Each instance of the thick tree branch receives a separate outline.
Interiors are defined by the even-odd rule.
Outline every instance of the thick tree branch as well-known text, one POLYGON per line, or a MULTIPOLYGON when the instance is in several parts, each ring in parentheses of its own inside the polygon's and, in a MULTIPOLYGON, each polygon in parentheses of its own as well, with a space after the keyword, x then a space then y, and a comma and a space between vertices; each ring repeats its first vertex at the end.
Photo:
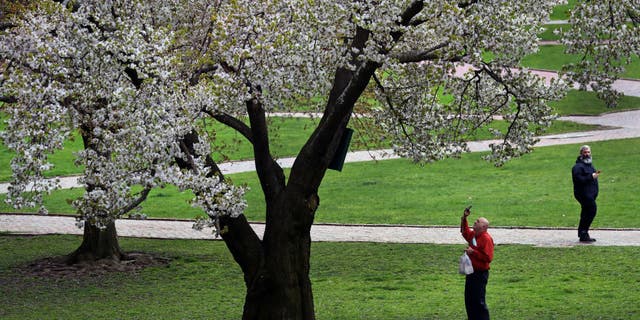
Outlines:
MULTIPOLYGON (((222 237, 233 256, 243 270, 250 272, 245 272, 245 281, 250 281, 249 277, 256 273, 253 269, 260 264, 263 259, 261 241, 244 216, 245 215, 241 215, 235 218, 224 216, 220 216, 220 228, 222 237)), ((197 133, 195 131, 185 136, 180 142, 181 150, 191 159, 197 156, 195 152, 194 146, 199 140, 197 133)), ((210 155, 206 155, 205 164, 209 171, 206 176, 210 176, 214 174, 219 175, 220 179, 224 181, 224 176, 215 162, 210 155)), ((195 170, 192 162, 181 159, 176 159, 179 166, 184 169, 195 170)))
POLYGON ((458 3, 458 7, 462 9, 468 8, 469 7, 474 4, 479 2, 479 0, 472 0, 468 1, 465 1, 458 3))
POLYGON ((284 174, 282 169, 273 158, 270 153, 268 134, 268 127, 266 123, 266 119, 265 112, 260 101, 256 98, 246 102, 250 122, 253 140, 253 148, 257 174, 258 174, 268 207, 272 201, 284 187, 284 174))
POLYGON ((14 27, 16 26, 15 24, 8 22, 0 22, 0 31, 4 31, 14 27))
POLYGON ((13 96, 0 96, 0 102, 9 103, 16 103, 17 101, 17 99, 13 96))
POLYGON ((437 45, 427 50, 421 51, 401 52, 403 53, 394 54, 393 57, 397 59, 401 63, 413 63, 425 61, 436 60, 440 60, 452 62, 457 62, 462 60, 462 56, 455 56, 446 58, 436 52, 440 49, 447 47, 450 43, 446 42, 437 45))
MULTIPOLYGON (((424 1, 413 1, 408 7, 400 16, 401 20, 397 23, 402 26, 408 26, 412 24, 412 19, 424 9, 424 1)), ((395 43, 402 37, 403 33, 399 31, 395 31, 391 33, 391 34, 395 43)))
POLYGON ((238 217, 234 218, 226 216, 221 216, 220 221, 221 235, 228 249, 242 270, 244 275, 245 284, 248 288, 255 281, 258 276, 258 270, 260 270, 264 262, 264 252, 259 238, 251 227, 244 214, 238 217))
MULTIPOLYGON (((335 79, 324 114, 318 126, 299 154, 291 170, 289 184, 308 187, 307 193, 314 194, 319 186, 330 162, 334 155, 340 140, 349 120, 355 103, 365 89, 374 73, 380 66, 377 62, 370 61, 357 63, 357 56, 352 53, 352 64, 359 66, 354 72, 344 69, 337 69, 335 79)), ((412 19, 424 9, 424 1, 413 1, 401 14, 399 24, 406 26, 410 24, 412 19)), ((361 52, 370 36, 370 32, 365 29, 358 27, 350 47, 354 49, 349 52, 361 52)), ((403 34, 399 31, 394 31, 390 34, 396 42, 400 40, 403 34)))
POLYGON ((342 93, 337 99, 333 108, 335 111, 329 114, 323 115, 323 121, 316 129, 313 136, 302 149, 291 170, 289 184, 294 184, 298 186, 307 186, 309 195, 316 193, 328 166, 332 159, 338 146, 340 140, 350 118, 355 103, 367 86, 374 72, 380 65, 377 63, 370 61, 361 65, 356 71, 352 79, 342 93))
MULTIPOLYGON (((234 129, 243 135, 248 141, 252 143, 256 168, 266 200, 268 206, 278 193, 283 190, 285 183, 284 173, 281 167, 272 157, 270 151, 268 133, 268 128, 264 109, 259 99, 255 98, 246 102, 247 112, 249 116, 250 126, 248 126, 236 118, 226 114, 215 114, 211 111, 203 110, 209 115, 220 122, 234 129)), ((232 73, 236 73, 237 69, 224 62, 219 65, 227 72, 232 73)), ((247 83, 249 90, 260 92, 261 88, 258 86, 253 87, 251 83, 247 83)))
MULTIPOLYGON (((264 108, 258 98, 254 98, 246 102, 247 112, 249 116, 250 127, 237 119, 228 115, 222 114, 214 114, 210 111, 206 111, 210 116, 234 129, 243 135, 253 146, 256 169, 264 193, 267 206, 269 206, 273 199, 284 189, 285 183, 285 179, 283 170, 271 155, 269 146, 268 129, 264 108)), ((238 73, 238 68, 232 66, 225 62, 221 62, 220 65, 225 72, 232 73, 238 73)), ((256 92, 260 94, 261 88, 250 83, 246 83, 250 92, 256 92)))
MULTIPOLYGON (((193 131, 183 137, 180 141, 180 148, 183 153, 187 156, 187 159, 183 159, 179 158, 175 159, 179 167, 183 169, 194 170, 194 171, 198 169, 195 166, 194 158, 202 156, 195 153, 195 146, 199 141, 199 134, 195 131, 193 131)), ((220 176, 221 180, 224 180, 224 177, 222 173, 217 164, 210 155, 206 155, 205 162, 205 166, 208 170, 205 177, 211 177, 214 175, 220 176)))
POLYGON ((414 63, 418 62, 436 60, 442 57, 434 52, 422 51, 413 51, 411 52, 405 52, 392 55, 401 63, 414 63))
POLYGON ((199 82, 200 78, 202 75, 212 71, 216 71, 219 67, 216 65, 205 65, 195 71, 191 78, 189 80, 190 85, 195 85, 199 82))
POLYGON ((143 80, 139 78, 137 71, 135 69, 128 67, 126 67, 125 70, 124 70, 127 75, 136 89, 140 89, 141 86, 143 82, 143 80))
MULTIPOLYGON (((345 89, 356 81, 364 81, 368 83, 370 76, 366 79, 359 78, 354 80, 354 74, 358 73, 344 68, 338 68, 336 73, 322 119, 300 152, 291 170, 289 184, 309 187, 308 196, 315 194, 338 145, 340 139, 349 119, 353 106, 346 106, 338 101, 344 96, 345 89)), ((358 27, 351 43, 351 47, 359 50, 351 50, 351 63, 358 66, 357 55, 353 53, 363 49, 370 34, 368 30, 358 27)))

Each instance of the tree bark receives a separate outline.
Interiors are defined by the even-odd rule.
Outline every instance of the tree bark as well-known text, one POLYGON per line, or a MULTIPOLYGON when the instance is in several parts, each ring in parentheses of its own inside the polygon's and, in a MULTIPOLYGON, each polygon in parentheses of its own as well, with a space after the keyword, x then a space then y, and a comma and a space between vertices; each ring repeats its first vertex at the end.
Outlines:
POLYGON ((115 222, 112 222, 107 225, 105 229, 101 229, 86 222, 84 228, 83 241, 79 247, 72 253, 67 256, 67 263, 72 264, 88 261, 93 261, 103 259, 111 259, 117 261, 122 260, 126 258, 119 245, 116 231, 115 222))
POLYGON ((356 100, 362 92, 378 65, 374 63, 366 63, 355 73, 348 71, 338 72, 331 97, 337 97, 339 92, 347 93, 339 105, 331 98, 320 124, 298 155, 286 184, 281 167, 271 158, 263 108, 257 100, 249 101, 247 107, 250 118, 256 167, 265 198, 267 211, 264 238, 257 247, 258 254, 249 256, 247 252, 257 248, 250 242, 242 242, 239 234, 250 234, 241 220, 232 225, 223 222, 222 227, 228 229, 221 234, 234 257, 243 270, 247 289, 243 318, 249 320, 294 319, 298 320, 315 319, 315 314, 311 282, 309 278, 311 237, 310 232, 319 203, 318 190, 323 177, 339 144, 342 135, 347 125, 356 100), (346 79, 353 79, 355 74, 359 76, 357 81, 342 81, 346 79))
MULTIPOLYGON (((261 242, 243 215, 237 218, 220 217, 221 234, 234 259, 242 268, 247 289, 243 318, 248 320, 277 319, 315 319, 315 314, 311 282, 309 278, 311 237, 310 232, 319 203, 318 190, 327 169, 335 153, 347 125, 356 102, 380 65, 375 62, 358 62, 354 55, 353 62, 359 67, 354 71, 343 69, 337 70, 326 108, 318 126, 300 151, 286 181, 282 169, 270 154, 267 125, 265 121, 265 111, 258 99, 247 100, 247 110, 250 120, 250 128, 236 122, 223 121, 243 134, 253 145, 256 168, 266 203, 266 220, 264 236, 261 242)), ((422 10, 422 1, 416 1, 403 13, 401 24, 408 25, 414 16, 422 10)), ((369 38, 370 32, 358 27, 351 47, 361 49, 369 38)), ((394 34, 394 39, 399 39, 402 34, 394 34)))
POLYGON ((267 223, 261 249, 261 259, 253 261, 254 265, 251 269, 252 274, 245 273, 245 280, 247 287, 243 319, 315 319, 315 314, 311 282, 309 278, 310 262, 310 247, 311 243, 310 230, 315 212, 318 206, 318 198, 315 194, 305 199, 301 189, 294 187, 283 192, 273 205, 269 215, 279 223, 267 223))
MULTIPOLYGON (((115 224, 115 220, 108 223, 105 228, 101 229, 93 225, 89 222, 85 221, 84 226, 83 241, 79 247, 73 252, 67 256, 67 264, 73 264, 88 261, 93 261, 103 259, 111 259, 117 261, 122 260, 125 256, 119 246, 115 224)), ((84 148, 93 150, 99 154, 107 161, 110 156, 110 152, 101 151, 92 140, 93 127, 83 123, 80 127, 80 133, 83 140, 84 148)), ((128 211, 134 208, 146 198, 150 189, 146 188, 142 193, 141 197, 126 210, 128 211)), ((97 186, 90 184, 85 187, 87 192, 94 190, 97 186)), ((101 106, 97 104, 97 109, 101 106)))

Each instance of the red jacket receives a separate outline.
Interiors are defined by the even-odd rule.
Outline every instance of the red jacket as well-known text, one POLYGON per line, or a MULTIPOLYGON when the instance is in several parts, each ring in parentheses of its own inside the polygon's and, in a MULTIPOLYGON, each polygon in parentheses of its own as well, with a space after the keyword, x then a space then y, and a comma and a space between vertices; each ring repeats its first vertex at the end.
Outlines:
POLYGON ((475 271, 485 271, 490 269, 490 262, 492 261, 494 252, 494 243, 492 238, 488 232, 484 232, 476 237, 475 231, 471 228, 468 225, 467 219, 464 219, 462 231, 462 235, 469 245, 474 251, 469 256, 475 271), (474 236, 476 240, 475 246, 473 242, 474 236))

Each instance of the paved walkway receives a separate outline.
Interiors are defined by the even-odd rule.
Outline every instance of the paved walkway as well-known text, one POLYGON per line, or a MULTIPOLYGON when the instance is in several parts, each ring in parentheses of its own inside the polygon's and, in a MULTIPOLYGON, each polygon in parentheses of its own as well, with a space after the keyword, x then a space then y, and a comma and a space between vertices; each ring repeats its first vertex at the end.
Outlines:
MULTIPOLYGON (((457 227, 408 226, 394 225, 357 225, 313 224, 311 231, 311 237, 313 241, 406 243, 464 244, 457 227)), ((131 237, 175 239, 189 239, 212 240, 216 239, 210 229, 199 231, 192 229, 193 221, 185 220, 135 220, 125 219, 116 221, 118 236, 131 237)), ((581 245, 577 240, 577 233, 576 229, 552 228, 491 228, 490 231, 496 244, 523 244, 552 247, 566 247, 581 245)), ((0 231, 8 231, 18 234, 82 234, 82 229, 75 227, 75 217, 53 215, 41 216, 32 214, 14 215, 0 214, 0 231)), ((592 244, 583 244, 598 246, 640 246, 640 229, 593 229, 590 234, 598 240, 592 244)), ((264 231, 264 224, 259 223, 250 224, 260 237, 264 231)))
MULTIPOLYGON (((343 225, 315 224, 311 230, 312 241, 392 242, 399 243, 412 243, 463 244, 457 227, 401 226, 366 225, 343 225)), ((599 116, 579 116, 563 117, 559 119, 582 123, 608 126, 612 129, 554 135, 540 137, 540 142, 535 146, 545 146, 565 144, 580 144, 595 141, 640 137, 640 110, 612 113, 599 116)), ((118 235, 129 237, 192 239, 214 239, 211 230, 196 231, 192 228, 193 222, 182 220, 136 220, 122 219, 117 221, 118 235)), ((0 214, 0 232, 8 232, 20 234, 82 234, 82 230, 77 228, 73 217, 52 215, 46 216, 27 214, 0 214)), ((497 244, 524 244, 561 247, 578 245, 576 229, 532 228, 492 228, 491 232, 497 244)), ((601 246, 640 246, 640 229, 596 229, 590 233, 599 240, 592 245, 601 246)), ((351 152, 347 156, 345 162, 355 162, 398 158, 389 150, 351 152)), ((255 171, 254 163, 249 161, 221 163, 222 172, 226 174, 250 171, 255 171)), ((613 85, 616 89, 629 96, 640 96, 640 81, 619 80, 613 85)), ((468 144, 472 152, 489 150, 489 144, 495 141, 479 141, 468 144)), ((60 177, 61 188, 79 187, 76 177, 60 177)), ((293 163, 293 158, 278 159, 279 164, 288 169, 293 163)), ((252 224, 258 235, 263 235, 264 224, 252 224)), ((553 72, 536 71, 545 77, 550 78, 555 76, 553 72)), ((7 184, 0 184, 0 193, 7 193, 7 184)))

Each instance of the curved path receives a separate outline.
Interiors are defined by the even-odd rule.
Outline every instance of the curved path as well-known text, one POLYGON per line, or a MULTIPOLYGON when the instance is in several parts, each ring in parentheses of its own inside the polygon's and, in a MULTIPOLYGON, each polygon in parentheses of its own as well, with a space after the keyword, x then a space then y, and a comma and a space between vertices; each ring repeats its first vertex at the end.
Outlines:
MULTIPOLYGON (((414 243, 463 244, 457 227, 406 226, 390 225, 354 225, 314 224, 311 230, 312 241, 337 241, 414 243)), ((565 144, 576 144, 596 141, 640 137, 640 110, 611 113, 600 116, 575 116, 563 117, 559 119, 588 124, 593 124, 611 127, 612 129, 554 135, 540 137, 540 142, 535 146, 545 146, 565 144)), ((192 230, 193 221, 185 220, 157 220, 153 219, 141 220, 121 219, 116 221, 119 236, 133 237, 187 239, 215 239, 210 229, 201 231, 192 230)), ((0 213, 0 231, 19 234, 82 234, 82 229, 75 227, 75 217, 53 215, 43 216, 31 214, 8 214, 0 213)), ((526 244, 540 246, 568 246, 579 245, 575 228, 503 228, 495 227, 490 230, 497 244, 526 244)), ((640 229, 594 229, 591 234, 599 240, 589 245, 604 246, 640 246, 640 229)), ((346 162, 354 162, 396 158, 390 150, 352 152, 347 155, 346 162)), ((253 161, 242 161, 221 164, 222 171, 226 174, 256 170, 253 161)), ((632 96, 640 96, 640 81, 619 80, 613 85, 616 89, 632 96)), ((472 152, 489 150, 489 144, 495 141, 477 141, 468 144, 472 152)), ((60 177, 61 188, 78 187, 77 177, 60 177)), ((295 158, 285 158, 278 161, 283 167, 291 167, 295 158)), ((263 235, 264 225, 259 222, 252 225, 258 235, 263 235)), ((546 77, 556 76, 553 72, 535 71, 546 77)), ((7 193, 7 184, 0 184, 0 193, 7 193)))

